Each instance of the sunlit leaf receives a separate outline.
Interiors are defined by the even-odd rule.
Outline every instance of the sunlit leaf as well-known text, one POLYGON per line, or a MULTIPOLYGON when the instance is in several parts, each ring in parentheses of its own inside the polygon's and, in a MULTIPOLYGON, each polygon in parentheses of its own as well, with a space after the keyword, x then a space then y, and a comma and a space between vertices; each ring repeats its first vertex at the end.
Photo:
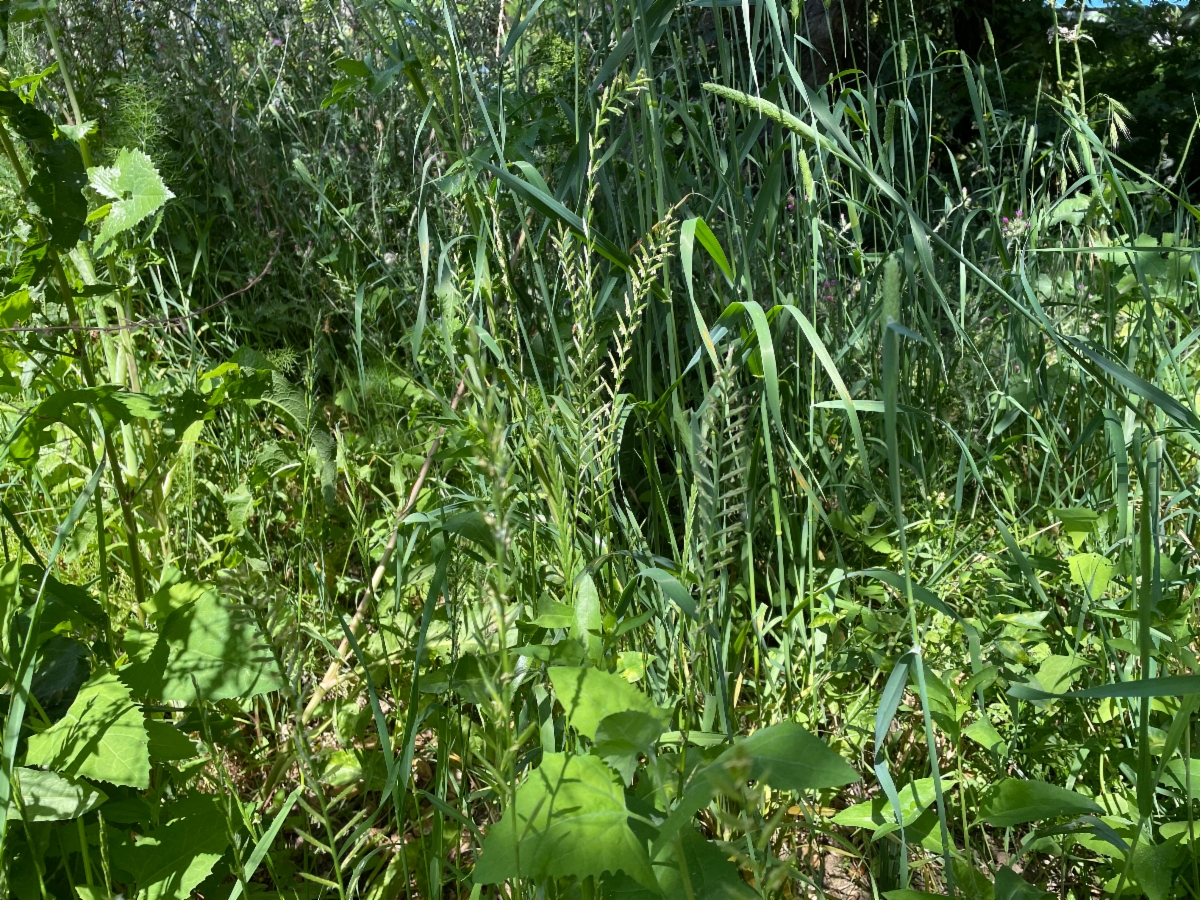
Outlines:
POLYGON ((97 240, 97 247, 102 248, 118 235, 132 228, 157 211, 174 195, 166 186, 150 158, 139 149, 122 149, 112 166, 91 168, 87 172, 90 185, 100 195, 113 201, 109 213, 104 219, 97 240))
POLYGON ((630 828, 623 790, 613 773, 597 757, 548 752, 517 790, 516 797, 499 822, 489 828, 472 879, 478 884, 495 884, 511 878, 544 878, 600 876, 606 872, 625 872, 641 884, 657 890, 657 885, 644 844, 636 838, 630 828))
POLYGON ((550 668, 549 673, 556 696, 566 712, 570 725, 587 737, 594 739, 600 722, 611 714, 636 710, 665 723, 666 712, 653 703, 651 699, 636 687, 618 675, 591 668, 560 667, 550 668))
POLYGON ((30 737, 25 765, 43 767, 71 776, 83 777, 143 789, 149 786, 148 738, 142 712, 132 700, 129 690, 112 672, 102 671, 92 677, 81 689, 64 717, 44 732, 30 737))

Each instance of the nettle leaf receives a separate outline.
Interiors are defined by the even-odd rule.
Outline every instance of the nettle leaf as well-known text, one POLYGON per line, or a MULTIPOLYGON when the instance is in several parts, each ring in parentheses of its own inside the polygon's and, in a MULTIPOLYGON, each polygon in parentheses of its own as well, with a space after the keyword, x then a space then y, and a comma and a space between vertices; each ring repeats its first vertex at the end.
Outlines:
POLYGON ((145 790, 149 785, 148 739, 141 710, 132 700, 129 690, 113 672, 102 671, 91 678, 80 690, 64 717, 44 732, 29 738, 25 765, 44 767, 66 775, 84 777, 145 790))
POLYGON ((193 592, 197 597, 168 612, 152 645, 149 633, 141 632, 137 637, 140 660, 122 670, 121 678, 137 695, 161 701, 194 702, 198 699, 217 700, 250 697, 280 689, 283 681, 277 662, 250 609, 223 598, 214 589, 188 582, 171 587, 170 595, 183 596, 193 592))
MULTIPOLYGON (((19 767, 15 769, 26 822, 64 821, 78 818, 103 804, 108 799, 105 794, 86 782, 53 772, 19 767)), ((21 818, 15 803, 10 805, 7 815, 9 819, 21 818)))
POLYGON ((134 876, 138 887, 138 900, 185 900, 210 873, 228 845, 227 828, 225 818, 215 799, 207 796, 197 796, 182 800, 166 808, 163 819, 166 823, 138 840, 135 845, 114 848, 114 862, 134 876))
POLYGON ((571 725, 582 734, 594 741, 600 721, 616 713, 637 711, 664 722, 669 714, 659 707, 647 696, 620 676, 592 668, 563 667, 551 667, 549 674, 556 696, 563 707, 571 725))
POLYGON ((169 762, 194 758, 200 755, 197 745, 181 731, 168 722, 161 720, 146 719, 145 725, 148 737, 148 748, 150 759, 155 762, 169 762))
POLYGON ((87 173, 91 187, 99 194, 113 201, 97 238, 97 248, 103 248, 118 235, 132 228, 157 211, 170 199, 175 196, 166 186, 150 158, 140 150, 122 149, 113 166, 91 168, 87 173))
POLYGON ((599 876, 607 872, 625 872, 643 886, 659 890, 645 846, 634 834, 629 825, 623 789, 610 770, 596 757, 546 752, 541 763, 518 788, 514 802, 506 809, 501 820, 489 829, 472 876, 475 884, 494 884, 518 877, 541 879, 547 878, 599 876))
POLYGON ((797 792, 842 786, 859 780, 860 776, 845 760, 822 741, 794 722, 786 721, 758 731, 737 743, 722 754, 713 765, 734 766, 745 759, 749 761, 749 778, 765 782, 775 789, 797 792))
POLYGON ((996 827, 1008 827, 1035 821, 1069 815, 1103 814, 1103 809, 1092 800, 1074 791, 1040 781, 1009 778, 998 783, 984 798, 981 804, 979 820, 996 827))

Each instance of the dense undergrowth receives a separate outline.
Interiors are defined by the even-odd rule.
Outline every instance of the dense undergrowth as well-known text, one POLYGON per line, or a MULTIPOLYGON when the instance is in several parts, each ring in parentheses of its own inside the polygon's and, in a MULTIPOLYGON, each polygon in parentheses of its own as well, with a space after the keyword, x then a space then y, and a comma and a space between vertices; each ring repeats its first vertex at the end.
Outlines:
MULTIPOLYGON (((1161 148, 1140 167, 1122 149, 1180 141, 1136 130, 1124 103, 1088 87, 1082 47, 1131 45, 1127 30, 1050 8, 1052 68, 1004 67, 990 25, 974 57, 945 45, 929 7, 870 6, 867 34, 839 46, 835 76, 818 84, 811 3, 460 4, 122 5, 119 10, 0 2, 8 91, 0 91, 3 221, 0 669, 3 888, 11 897, 657 898, 956 896, 981 899, 1197 896, 1200 671, 1195 640, 1200 263, 1186 178, 1194 128, 1168 166, 1161 148)), ((1185 66, 1194 16, 1154 6, 1172 37, 1160 67, 1185 66)))

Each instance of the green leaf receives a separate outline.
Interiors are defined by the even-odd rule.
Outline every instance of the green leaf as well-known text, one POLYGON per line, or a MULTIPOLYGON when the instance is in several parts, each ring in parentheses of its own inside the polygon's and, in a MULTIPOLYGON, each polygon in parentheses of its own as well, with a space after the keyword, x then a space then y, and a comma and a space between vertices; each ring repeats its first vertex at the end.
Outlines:
POLYGON ((164 811, 163 820, 167 823, 138 840, 135 846, 121 848, 115 861, 134 875, 138 888, 138 900, 185 900, 197 885, 206 878, 228 845, 226 820, 215 799, 207 796, 196 796, 173 803, 164 811))
POLYGON ((9 90, 0 90, 0 114, 6 118, 13 129, 24 141, 50 142, 54 139, 54 124, 51 118, 31 104, 26 104, 19 94, 9 90))
POLYGON ((98 120, 85 120, 76 125, 58 124, 56 127, 59 133, 64 137, 77 143, 85 139, 89 134, 93 133, 97 130, 98 120))
MULTIPOLYGON (((852 827, 876 829, 887 824, 894 824, 894 815, 889 800, 885 797, 877 797, 841 811, 831 820, 836 824, 852 827)), ((915 780, 899 791, 903 826, 907 828, 914 823, 935 800, 934 782, 932 778, 915 780)), ((948 779, 943 781, 943 791, 949 791, 956 782, 948 779)))
MULTIPOLYGON (((259 629, 249 608, 229 602, 212 589, 185 582, 188 591, 199 592, 197 598, 170 612, 163 622, 152 650, 143 662, 136 662, 122 670, 121 678, 137 695, 163 701, 194 702, 198 699, 215 700, 250 697, 280 689, 284 681, 270 646, 259 629)), ((182 592, 184 587, 177 585, 171 593, 182 592)))
POLYGON ((636 577, 646 577, 658 584, 664 595, 678 606, 678 608, 692 619, 696 619, 698 614, 696 604, 694 600, 685 588, 674 575, 660 568, 651 567, 639 571, 636 577))
POLYGON ((994 900, 1042 900, 1053 896, 1049 893, 1026 882, 1007 865, 997 870, 995 876, 994 900))
POLYGON ((547 594, 543 594, 539 600, 537 610, 537 616, 532 622, 539 627, 546 628, 569 628, 574 624, 575 618, 573 608, 552 598, 547 594))
POLYGON ((64 717, 44 732, 29 738, 25 764, 41 766, 66 775, 84 777, 145 790, 149 785, 148 739, 142 712, 132 700, 128 689, 113 672, 103 671, 93 676, 81 689, 64 717))
POLYGON ((997 731, 989 719, 984 716, 963 730, 962 734, 979 744, 989 751, 1001 757, 1007 756, 1008 750, 1008 744, 997 731))
POLYGON ((303 789, 303 785, 298 785, 287 797, 269 825, 262 834, 245 864, 243 871, 243 880, 236 884, 226 900, 238 900, 243 890, 243 882, 249 883, 255 872, 269 851, 277 835, 303 789))
POLYGON ((97 387, 60 391, 47 398, 23 417, 9 439, 8 450, 14 460, 29 461, 36 457, 41 447, 53 442, 54 436, 50 429, 53 424, 64 424, 81 436, 88 434, 85 424, 86 409, 89 405, 96 409, 107 429, 132 421, 136 418, 151 419, 158 418, 160 410, 155 400, 146 395, 124 391, 115 385, 103 385, 97 387))
POLYGON ((595 739, 600 722, 611 714, 629 711, 638 711, 664 722, 668 713, 656 706, 650 698, 620 676, 592 668, 563 667, 551 667, 549 674, 556 695, 565 710, 569 723, 578 731, 590 739, 595 739))
POLYGON ((1139 885, 1149 900, 1171 900, 1174 877, 1173 869, 1179 852, 1179 843, 1150 844, 1144 839, 1134 847, 1132 862, 1133 873, 1139 885))
POLYGON ((765 782, 775 789, 797 792, 842 786, 859 780, 860 776, 845 760, 822 741, 794 722, 786 721, 758 731, 746 738, 739 741, 720 756, 714 765, 726 765, 748 756, 750 763, 749 778, 765 782))
POLYGON ((998 783, 981 802, 979 820, 996 827, 1007 827, 1060 816, 1072 815, 1103 814, 1103 809, 1092 800, 1076 792, 1040 781, 1009 778, 998 783))
POLYGON ((1078 671, 1086 666, 1086 660, 1075 657, 1052 655, 1042 661, 1039 666, 1036 678, 1042 689, 1050 693, 1059 693, 1069 689, 1075 680, 1078 671))
POLYGON ((1077 550, 1085 538, 1095 530, 1099 517, 1097 513, 1090 509, 1078 507, 1068 508, 1051 509, 1051 511, 1063 525, 1063 530, 1071 539, 1077 550))
POLYGON ((104 219, 97 241, 97 249, 102 248, 120 234, 132 228, 161 208, 174 194, 167 188, 150 158, 140 150, 123 148, 112 167, 98 167, 87 170, 91 187, 99 194, 113 201, 110 212, 104 219))
POLYGON ((1193 758, 1189 760, 1175 758, 1166 763, 1161 782, 1178 790, 1186 795, 1190 784, 1191 799, 1200 798, 1200 759, 1193 758))
MULTIPOLYGON (((105 794, 84 781, 52 772, 28 768, 17 768, 15 772, 19 785, 20 798, 24 808, 24 819, 28 822, 62 821, 78 818, 103 804, 108 799, 105 794)), ((14 804, 9 804, 8 819, 20 818, 20 814, 14 804)))
POLYGON ((47 225, 50 244, 61 250, 71 250, 80 239, 87 215, 87 202, 81 191, 87 183, 86 174, 78 148, 71 141, 60 139, 47 146, 39 145, 33 153, 34 172, 29 184, 29 197, 37 206, 47 225))
POLYGON ((200 755, 196 743, 171 724, 161 720, 147 719, 145 723, 148 739, 148 750, 150 759, 155 762, 168 762, 194 758, 200 755))
POLYGON ((1127 698, 1148 698, 1200 694, 1200 675, 1180 675, 1113 683, 1057 694, 1042 691, 1025 684, 1013 684, 1008 691, 1008 695, 1025 700, 1037 700, 1061 698, 1082 699, 1127 698))
POLYGON ((681 830, 679 844, 668 845, 661 861, 668 865, 660 865, 660 859, 655 859, 655 868, 659 870, 659 880, 665 900, 688 900, 689 894, 684 885, 679 864, 677 849, 681 844, 691 889, 690 896, 698 900, 753 900, 760 896, 744 882, 739 875, 737 866, 717 844, 704 838, 691 826, 681 830))
POLYGON ((33 307, 31 294, 27 288, 22 288, 7 295, 0 299, 0 327, 9 328, 15 325, 20 321, 26 319, 32 313, 33 307))
POLYGON ((1112 578, 1114 567, 1112 561, 1101 555, 1092 553, 1077 553, 1068 560, 1071 582, 1084 589, 1090 599, 1094 601, 1100 598, 1107 590, 1112 578))
POLYGON ((535 879, 598 876, 606 872, 625 872, 647 888, 658 888, 644 844, 636 838, 629 825, 623 790, 611 771, 596 757, 547 752, 541 763, 517 789, 515 800, 488 831, 472 877, 476 884, 493 884, 519 877, 535 879))
POLYGON ((631 710, 612 714, 601 720, 596 729, 593 748, 594 752, 622 775, 627 785, 631 784, 639 755, 646 752, 654 745, 665 729, 665 724, 661 716, 648 714, 642 711, 631 710))
POLYGON ((1076 352, 1086 357, 1102 371, 1130 391, 1148 401, 1193 434, 1200 435, 1200 420, 1193 411, 1160 388, 1137 375, 1121 364, 1110 359, 1090 346, 1081 339, 1064 335, 1062 340, 1076 352))

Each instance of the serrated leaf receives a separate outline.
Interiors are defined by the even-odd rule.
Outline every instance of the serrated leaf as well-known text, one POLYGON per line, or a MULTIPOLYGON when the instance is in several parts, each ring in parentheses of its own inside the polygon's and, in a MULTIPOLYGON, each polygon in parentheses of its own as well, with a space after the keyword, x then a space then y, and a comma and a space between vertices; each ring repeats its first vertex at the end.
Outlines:
POLYGON ((764 781, 776 789, 796 792, 841 786, 859 780, 860 776, 845 760, 822 741, 794 722, 786 721, 758 731, 737 743, 722 754, 714 765, 732 764, 742 758, 748 758, 750 762, 749 778, 764 781))
POLYGON ((147 719, 145 723, 148 739, 149 758, 155 762, 168 762, 194 758, 200 755, 196 743, 167 721, 147 719))
POLYGON ((104 219, 96 245, 101 248, 118 235, 134 227, 163 206, 167 201, 175 196, 166 186, 150 158, 140 150, 123 148, 112 167, 98 167, 87 170, 91 187, 103 196, 113 201, 110 211, 104 219))
POLYGON ((655 705, 651 699, 618 675, 591 668, 553 667, 548 671, 556 696, 566 712, 569 723, 578 731, 590 739, 595 739, 598 726, 603 719, 616 713, 631 711, 641 712, 664 722, 668 713, 655 705))
POLYGON ((283 682, 275 657, 255 621, 251 610, 222 598, 214 589, 202 589, 196 599, 171 612, 164 620, 153 648, 143 662, 137 662, 122 670, 121 678, 137 695, 163 701, 194 702, 198 699, 215 700, 250 697, 279 689, 283 682))
POLYGON ((93 676, 80 690, 64 717, 44 732, 29 738, 26 765, 44 767, 66 775, 83 777, 143 789, 149 786, 148 739, 141 710, 133 701, 128 689, 113 672, 103 671, 93 676))
POLYGON ((212 797, 192 797, 173 804, 164 811, 163 819, 167 823, 138 840, 135 846, 122 848, 116 861, 134 875, 138 888, 138 900, 185 900, 197 885, 206 878, 228 845, 226 819, 212 797))
POLYGON ((1103 814, 1103 809, 1092 800, 1079 793, 1054 785, 1039 781, 1010 778, 1003 780, 990 791, 981 804, 979 820, 996 827, 1007 827, 1067 815, 1103 814))
MULTIPOLYGON (((53 772, 29 768, 18 768, 14 770, 17 777, 25 821, 32 822, 64 821, 77 818, 98 807, 107 800, 107 796, 101 791, 84 781, 53 772)), ((20 813, 14 804, 9 806, 8 819, 20 818, 20 813)))
POLYGON ((472 876, 475 884, 493 884, 519 877, 535 879, 598 876, 608 872, 624 872, 646 887, 658 888, 644 844, 638 840, 629 826, 623 790, 612 773, 597 757, 547 752, 541 763, 517 789, 516 797, 498 822, 489 829, 472 876))

